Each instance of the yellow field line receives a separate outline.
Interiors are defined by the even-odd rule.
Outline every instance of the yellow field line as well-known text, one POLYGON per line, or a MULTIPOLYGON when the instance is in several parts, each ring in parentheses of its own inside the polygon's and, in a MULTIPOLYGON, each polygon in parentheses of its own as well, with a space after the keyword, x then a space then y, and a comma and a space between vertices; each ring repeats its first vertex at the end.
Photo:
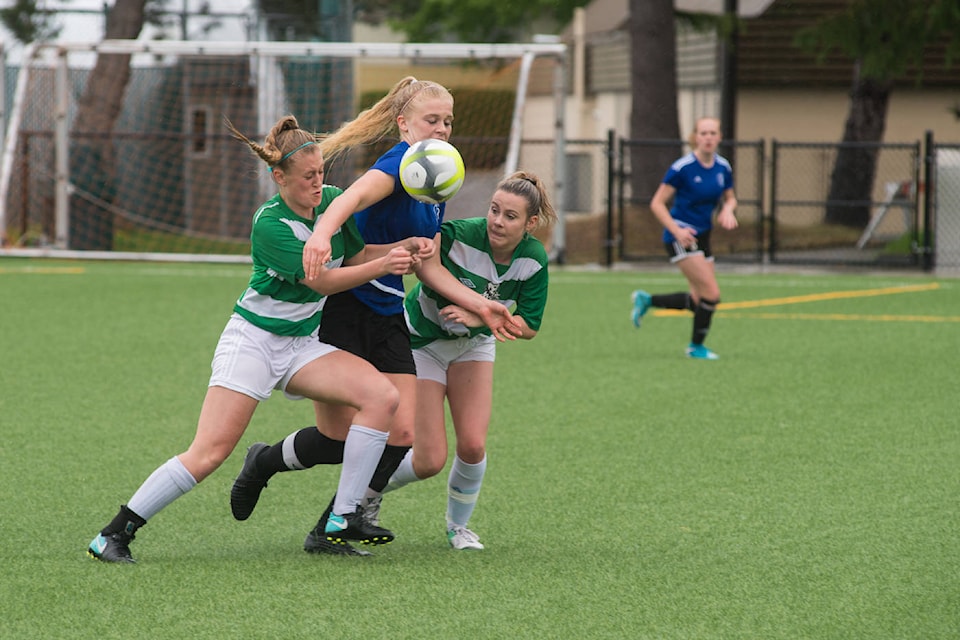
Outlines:
POLYGON ((816 320, 859 321, 894 322, 945 323, 960 322, 960 316, 931 316, 909 315, 874 315, 852 314, 814 314, 792 313, 731 313, 717 312, 721 317, 730 318, 744 318, 749 319, 754 318, 765 319, 816 320))
POLYGON ((831 300, 856 298, 935 290, 939 288, 939 282, 919 285, 910 285, 863 290, 840 291, 760 300, 725 303, 721 303, 718 308, 724 311, 736 309, 743 309, 831 300))
POLYGON ((84 267, 24 267, 20 268, 0 268, 0 274, 28 273, 39 274, 81 274, 85 272, 84 267))
MULTIPOLYGON (((751 309, 763 307, 842 299, 866 297, 935 290, 940 288, 939 282, 919 285, 909 285, 863 290, 840 291, 751 301, 744 301, 719 304, 718 315, 726 317, 774 319, 800 319, 823 320, 925 322, 933 323, 944 322, 960 322, 960 316, 881 315, 844 314, 760 313, 754 314, 730 313, 730 311, 740 309, 751 309)), ((690 314, 685 310, 662 309, 654 312, 655 316, 677 316, 690 314)))

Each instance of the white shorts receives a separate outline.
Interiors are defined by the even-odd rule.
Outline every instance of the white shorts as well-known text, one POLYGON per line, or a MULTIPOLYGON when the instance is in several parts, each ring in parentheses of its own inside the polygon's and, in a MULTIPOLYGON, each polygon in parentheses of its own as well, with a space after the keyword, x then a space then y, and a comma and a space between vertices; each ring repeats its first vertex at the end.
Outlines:
POLYGON ((268 399, 273 389, 282 390, 289 399, 298 400, 304 397, 286 393, 285 389, 291 378, 304 366, 314 360, 334 352, 337 348, 319 341, 316 332, 308 336, 282 336, 260 329, 234 312, 228 321, 220 337, 211 366, 212 372, 208 386, 221 386, 244 394, 261 401, 268 399))
POLYGON ((432 380, 447 385, 447 370, 451 364, 458 362, 475 361, 491 362, 495 361, 496 341, 492 336, 484 335, 479 335, 472 338, 440 339, 434 341, 425 346, 413 350, 413 356, 416 367, 418 379, 432 380))

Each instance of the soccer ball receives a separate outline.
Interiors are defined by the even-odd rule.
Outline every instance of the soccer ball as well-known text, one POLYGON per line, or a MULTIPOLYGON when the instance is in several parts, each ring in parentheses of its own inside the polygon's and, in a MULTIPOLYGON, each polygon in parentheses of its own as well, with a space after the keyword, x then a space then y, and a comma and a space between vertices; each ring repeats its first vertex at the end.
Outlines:
POLYGON ((465 176, 465 170, 462 158, 457 149, 449 143, 438 139, 426 139, 411 145, 402 157, 399 170, 401 183, 408 194, 415 199, 424 203, 437 204, 449 200, 461 189, 465 176))

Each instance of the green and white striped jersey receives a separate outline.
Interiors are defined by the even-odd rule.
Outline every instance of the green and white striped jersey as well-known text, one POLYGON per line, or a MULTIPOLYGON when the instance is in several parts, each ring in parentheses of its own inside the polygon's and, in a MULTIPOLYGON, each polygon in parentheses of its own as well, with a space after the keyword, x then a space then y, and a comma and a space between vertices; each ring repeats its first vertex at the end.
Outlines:
MULTIPOLYGON (((490 299, 498 300, 524 319, 531 329, 539 331, 547 299, 548 281, 548 258, 542 243, 531 235, 525 236, 516 249, 509 265, 495 264, 487 235, 485 217, 445 221, 441 226, 441 262, 461 283, 490 299)), ((418 283, 405 297, 405 312, 411 332, 411 347, 418 348, 438 339, 450 339, 481 334, 491 335, 488 327, 471 328, 444 320, 439 315, 439 310, 450 302, 422 283, 418 283)))
MULTIPOLYGON (((321 203, 315 210, 317 216, 312 221, 293 213, 277 194, 261 206, 254 215, 251 233, 251 251, 253 269, 247 288, 234 306, 234 311, 256 326, 277 335, 292 336, 307 336, 316 330, 320 323, 325 296, 298 282, 304 277, 302 262, 304 244, 312 233, 315 222, 330 203, 342 190, 336 186, 324 185, 321 203)), ((331 239, 331 260, 325 265, 329 268, 339 267, 343 262, 363 249, 364 243, 351 216, 331 239)))

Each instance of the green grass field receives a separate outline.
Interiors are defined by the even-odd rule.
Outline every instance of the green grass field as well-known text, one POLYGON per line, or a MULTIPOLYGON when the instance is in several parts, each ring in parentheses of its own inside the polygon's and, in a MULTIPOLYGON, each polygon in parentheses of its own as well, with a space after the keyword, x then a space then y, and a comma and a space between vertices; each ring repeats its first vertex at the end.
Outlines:
MULTIPOLYGON (((252 519, 237 523, 230 515, 227 493, 244 455, 239 447, 222 469, 148 523, 133 542, 134 566, 103 565, 86 557, 86 544, 155 467, 187 446, 193 434, 217 338, 250 269, 241 265, 179 265, 4 259, 0 261, 0 395, 3 576, 0 582, 0 638, 334 638, 338 639, 635 638, 690 639, 957 638, 960 634, 958 355, 960 351, 960 281, 899 272, 878 275, 722 272, 724 299, 708 344, 722 356, 716 363, 685 360, 690 317, 651 313, 638 331, 629 322, 630 290, 672 291, 684 284, 676 271, 553 271, 545 324, 535 341, 500 346, 487 478, 472 525, 488 548, 481 552, 452 553, 443 537, 445 474, 386 496, 383 517, 399 538, 367 559, 304 554, 301 543, 335 488, 339 466, 279 475, 272 481, 252 519)), ((241 444, 275 440, 313 421, 311 406, 276 396, 261 406, 241 444)))

